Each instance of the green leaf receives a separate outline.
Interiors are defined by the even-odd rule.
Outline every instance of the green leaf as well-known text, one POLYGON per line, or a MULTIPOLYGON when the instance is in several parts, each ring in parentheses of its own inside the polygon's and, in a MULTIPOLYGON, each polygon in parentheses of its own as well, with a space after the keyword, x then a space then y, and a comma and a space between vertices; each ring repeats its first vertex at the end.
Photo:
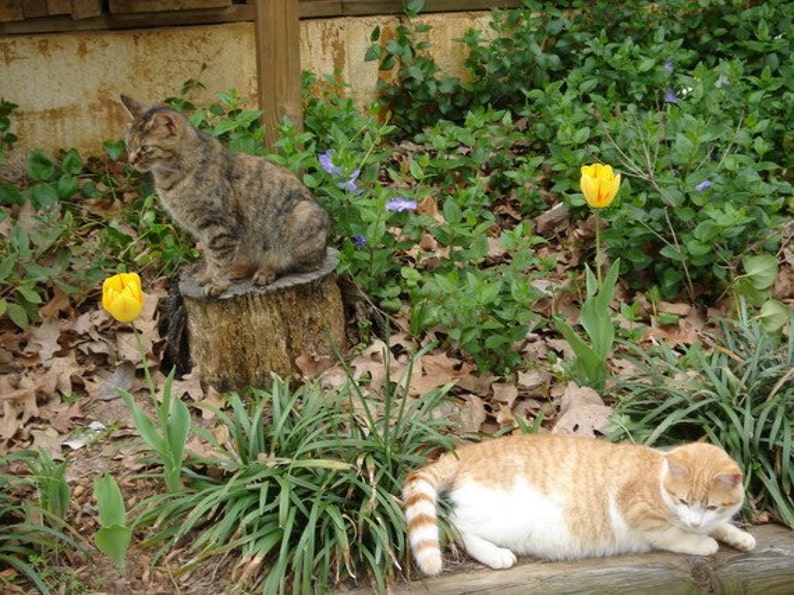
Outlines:
POLYGON ((81 173, 83 168, 82 160, 77 150, 75 149, 71 149, 65 153, 61 164, 61 168, 64 174, 68 175, 75 176, 81 173))
POLYGON ((106 472, 103 476, 95 478, 94 483, 94 491, 97 504, 101 526, 120 525, 126 525, 126 510, 121 492, 113 476, 106 472))
POLYGON ((784 304, 775 300, 768 300, 761 307, 758 316, 765 331, 769 333, 777 333, 781 331, 788 322, 791 315, 790 308, 784 304))
POLYGON ((12 322, 22 330, 26 330, 29 325, 29 316, 25 309, 17 304, 9 303, 7 306, 7 313, 12 322))
POLYGON ((773 255, 765 254, 766 255, 746 256, 743 260, 743 264, 746 275, 755 289, 763 291, 771 287, 777 277, 779 270, 777 258, 773 255))
POLYGON ((425 0, 407 0, 405 3, 405 11, 410 15, 416 15, 421 12, 424 7, 425 0))
POLYGON ((34 150, 30 155, 28 161, 28 174, 31 179, 35 181, 44 182, 50 181, 54 177, 55 171, 55 167, 52 161, 46 154, 39 150, 34 150))
POLYGON ((110 160, 115 161, 119 160, 125 151, 125 145, 124 141, 119 140, 115 141, 103 141, 103 148, 106 154, 110 160))
POLYGON ((133 396, 126 391, 119 390, 120 395, 132 412, 134 424, 144 441, 152 448, 161 455, 168 452, 168 448, 165 438, 159 434, 156 426, 153 422, 140 407, 135 404, 133 396))
POLYGON ((378 45, 373 44, 368 47, 365 53, 364 60, 368 62, 373 61, 380 59, 382 52, 382 47, 378 45))
POLYGON ((63 200, 71 197, 79 191, 79 183, 76 177, 63 174, 58 180, 56 188, 59 198, 63 200))
POLYGON ((99 550, 113 559, 119 569, 125 568, 126 564, 126 554, 131 540, 132 530, 130 527, 113 524, 114 525, 104 526, 97 531, 94 536, 94 542, 99 550))

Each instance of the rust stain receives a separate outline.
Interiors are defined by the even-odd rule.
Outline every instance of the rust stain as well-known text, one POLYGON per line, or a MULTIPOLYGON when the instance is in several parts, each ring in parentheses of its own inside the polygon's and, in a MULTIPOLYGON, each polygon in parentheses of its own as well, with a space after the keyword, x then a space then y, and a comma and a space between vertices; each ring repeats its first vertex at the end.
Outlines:
POLYGON ((22 60, 27 59, 27 57, 19 53, 18 46, 14 39, 12 39, 5 41, 0 41, 0 54, 5 65, 9 65, 18 60, 22 60))

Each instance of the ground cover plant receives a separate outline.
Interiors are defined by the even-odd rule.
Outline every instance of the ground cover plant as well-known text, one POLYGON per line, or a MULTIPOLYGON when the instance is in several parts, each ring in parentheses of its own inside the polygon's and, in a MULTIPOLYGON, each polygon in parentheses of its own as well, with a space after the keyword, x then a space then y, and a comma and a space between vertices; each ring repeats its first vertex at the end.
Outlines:
MULTIPOLYGON (((435 448, 446 448, 453 439, 559 425, 655 444, 704 438, 721 443, 746 469, 747 520, 794 523, 792 500, 792 226, 792 4, 787 2, 525 2, 523 8, 493 11, 491 31, 465 34, 467 77, 453 78, 439 71, 420 19, 422 1, 407 2, 405 19, 393 35, 375 29, 367 56, 394 77, 380 82, 378 104, 361 109, 333 77, 305 74, 303 131, 285 121, 276 148, 266 149, 258 112, 234 91, 220 91, 209 106, 193 100, 200 74, 166 101, 236 150, 264 154, 297 172, 334 218, 332 244, 339 252, 339 272, 356 291, 347 292, 354 346, 336 365, 303 384, 283 382, 242 395, 222 395, 203 385, 195 372, 175 377, 157 369, 163 350, 156 311, 172 273, 198 256, 192 244, 161 211, 149 182, 124 165, 123 142, 108 139, 101 157, 84 158, 74 148, 55 155, 33 152, 23 181, 0 180, 0 373, 0 445, 32 461, 16 478, 45 478, 4 493, 0 503, 15 549, 0 561, 0 581, 47 590, 65 566, 73 569, 70 592, 118 585, 211 592, 226 588, 304 592, 315 584, 355 583, 381 591, 410 575, 398 497, 402 476, 435 448), (122 323, 100 308, 103 281, 121 272, 136 273, 146 297, 122 323), (609 164, 620 176, 617 194, 596 205, 582 191, 582 165, 609 164), (599 424, 559 407, 572 382, 597 388, 603 401, 599 424), (36 493, 43 516, 29 541, 17 529, 30 518, 18 495, 36 493), (63 538, 78 542, 100 561, 52 555, 63 538), (128 548, 108 548, 108 534, 131 536, 128 548)), ((0 159, 14 148, 14 105, 0 100, 0 159)))

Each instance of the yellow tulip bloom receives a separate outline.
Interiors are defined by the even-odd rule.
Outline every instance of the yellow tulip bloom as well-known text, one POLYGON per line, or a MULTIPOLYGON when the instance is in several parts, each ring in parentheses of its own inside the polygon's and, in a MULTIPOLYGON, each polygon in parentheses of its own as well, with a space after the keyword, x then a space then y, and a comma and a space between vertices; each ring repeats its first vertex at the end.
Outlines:
POLYGON ((604 208, 610 205, 615 197, 619 189, 621 181, 621 174, 615 174, 610 165, 594 164, 581 167, 581 175, 580 186, 587 203, 592 207, 598 209, 604 208))
POLYGON ((107 311, 119 322, 130 322, 139 316, 143 308, 144 302, 144 295, 142 291, 140 278, 137 273, 121 273, 106 279, 103 284, 102 297, 103 308, 107 311))

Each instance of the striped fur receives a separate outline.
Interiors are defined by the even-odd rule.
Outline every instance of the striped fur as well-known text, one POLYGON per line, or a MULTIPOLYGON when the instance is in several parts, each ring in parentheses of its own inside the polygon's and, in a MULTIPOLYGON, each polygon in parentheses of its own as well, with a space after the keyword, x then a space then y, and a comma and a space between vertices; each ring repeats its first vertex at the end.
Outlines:
POLYGON ((409 474, 404 483, 403 493, 405 514, 408 527, 409 543, 416 562, 423 574, 430 576, 439 575, 442 570, 442 562, 436 508, 438 494, 448 488, 457 469, 457 460, 454 455, 446 454, 434 463, 409 474))
POLYGON ((181 113, 164 106, 147 107, 123 95, 122 102, 132 118, 126 138, 129 162, 138 170, 151 172, 160 201, 176 223, 191 234, 201 245, 206 265, 203 273, 197 277, 206 295, 217 296, 224 292, 233 280, 250 276, 255 284, 266 285, 287 272, 312 270, 322 265, 326 252, 326 240, 330 224, 328 213, 314 200, 309 191, 292 172, 263 158, 229 151, 215 138, 195 128, 181 113))

